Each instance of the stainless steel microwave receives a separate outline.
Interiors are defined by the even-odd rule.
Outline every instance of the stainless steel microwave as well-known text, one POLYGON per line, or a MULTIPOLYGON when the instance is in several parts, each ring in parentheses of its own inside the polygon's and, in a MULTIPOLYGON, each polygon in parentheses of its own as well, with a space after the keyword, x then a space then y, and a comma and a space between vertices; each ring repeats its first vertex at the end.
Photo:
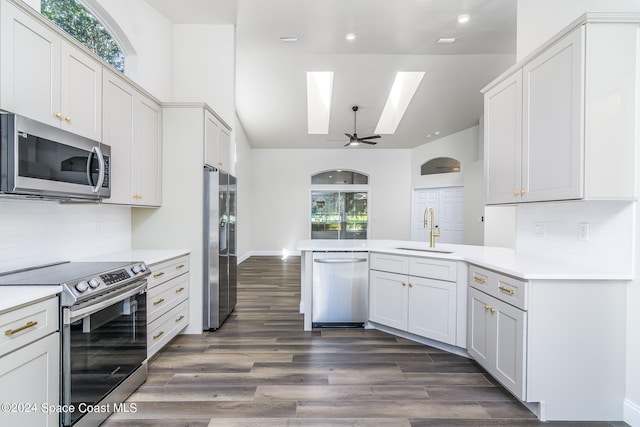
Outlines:
POLYGON ((43 198, 68 199, 85 199, 96 200, 110 197, 110 150, 109 146, 49 125, 14 114, 0 114, 0 193, 12 195, 31 196, 43 198))

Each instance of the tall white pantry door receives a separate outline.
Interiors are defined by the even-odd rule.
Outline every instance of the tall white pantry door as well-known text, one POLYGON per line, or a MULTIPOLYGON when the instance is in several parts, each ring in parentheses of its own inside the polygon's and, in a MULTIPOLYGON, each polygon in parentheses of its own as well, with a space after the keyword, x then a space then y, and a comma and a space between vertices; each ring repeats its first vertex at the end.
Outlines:
POLYGON ((411 240, 416 241, 429 242, 429 228, 424 229, 424 212, 428 207, 432 207, 435 212, 435 224, 440 227, 441 237, 436 239, 436 242, 459 244, 463 244, 463 187, 459 187, 429 188, 417 188, 413 190, 411 222, 411 240))

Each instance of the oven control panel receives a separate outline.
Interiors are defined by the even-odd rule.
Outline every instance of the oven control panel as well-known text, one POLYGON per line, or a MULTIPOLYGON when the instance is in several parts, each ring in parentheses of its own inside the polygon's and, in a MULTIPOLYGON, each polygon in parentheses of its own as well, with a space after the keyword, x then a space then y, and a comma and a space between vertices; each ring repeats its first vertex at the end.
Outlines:
POLYGON ((80 280, 76 284, 69 283, 68 289, 72 295, 72 300, 66 304, 74 304, 82 300, 92 299, 110 291, 113 288, 119 288, 128 284, 138 278, 138 276, 143 277, 149 274, 149 268, 144 262, 132 264, 119 268, 98 273, 93 277, 86 277, 80 280))

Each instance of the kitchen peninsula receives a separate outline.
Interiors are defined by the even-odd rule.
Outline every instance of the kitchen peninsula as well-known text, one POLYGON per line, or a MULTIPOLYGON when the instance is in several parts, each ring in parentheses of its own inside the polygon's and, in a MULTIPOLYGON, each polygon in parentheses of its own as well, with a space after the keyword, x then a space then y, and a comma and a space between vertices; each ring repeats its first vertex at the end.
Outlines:
POLYGON ((430 249, 427 243, 387 240, 301 240, 296 248, 301 252, 301 297, 300 310, 304 315, 304 330, 311 330, 314 253, 358 251, 369 253, 368 321, 364 327, 377 329, 473 358, 517 397, 542 420, 603 420, 620 418, 619 404, 624 395, 626 284, 632 277, 631 271, 611 271, 605 266, 568 264, 516 252, 512 249, 478 246, 442 244, 430 249))

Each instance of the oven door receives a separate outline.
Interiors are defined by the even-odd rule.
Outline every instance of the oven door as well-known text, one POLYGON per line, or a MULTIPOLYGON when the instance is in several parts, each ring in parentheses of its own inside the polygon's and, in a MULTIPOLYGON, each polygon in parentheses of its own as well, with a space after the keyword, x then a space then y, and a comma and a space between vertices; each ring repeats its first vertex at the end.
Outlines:
POLYGON ((83 199, 98 199, 110 196, 110 147, 100 143, 42 123, 14 114, 5 114, 0 117, 0 128, 2 136, 2 151, 5 158, 2 162, 2 191, 8 193, 58 198, 83 199))
POLYGON ((147 353, 146 328, 147 321, 146 310, 146 281, 120 295, 103 302, 76 309, 72 307, 63 309, 62 360, 62 402, 63 407, 62 422, 64 426, 73 425, 119 385, 145 361, 147 353), (64 412, 70 405, 74 406, 72 410, 64 412))

